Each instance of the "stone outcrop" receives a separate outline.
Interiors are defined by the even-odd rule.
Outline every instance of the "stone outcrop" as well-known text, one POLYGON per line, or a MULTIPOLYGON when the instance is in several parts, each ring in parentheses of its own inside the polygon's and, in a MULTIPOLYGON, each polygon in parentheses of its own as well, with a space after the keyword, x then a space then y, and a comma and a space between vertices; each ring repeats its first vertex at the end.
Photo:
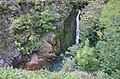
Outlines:
POLYGON ((12 33, 11 35, 7 29, 10 27, 11 22, 11 18, 15 18, 25 13, 32 12, 33 8, 34 7, 29 7, 31 6, 26 3, 20 3, 16 1, 18 0, 0 0, 0 67, 5 66, 13 66, 13 62, 14 60, 18 60, 18 62, 21 58, 21 53, 14 47, 13 42, 14 39, 12 37, 12 33))
POLYGON ((53 22, 57 27, 57 28, 60 32, 64 27, 64 21, 68 16, 71 11, 72 11, 73 7, 77 5, 82 4, 82 1, 84 0, 45 0, 45 4, 47 7, 48 5, 51 11, 54 15, 54 19, 55 18, 53 22))
POLYGON ((39 55, 43 56, 47 58, 49 58, 56 57, 57 53, 59 53, 60 52, 59 41, 56 40, 57 38, 56 34, 53 32, 50 32, 46 33, 40 38, 41 46, 39 50, 39 55), (56 46, 57 46, 57 47, 56 48, 56 46))
POLYGON ((47 63, 43 58, 39 58, 37 54, 35 54, 35 53, 31 55, 31 58, 29 62, 26 62, 23 68, 27 70, 35 70, 41 68, 47 64, 47 63))

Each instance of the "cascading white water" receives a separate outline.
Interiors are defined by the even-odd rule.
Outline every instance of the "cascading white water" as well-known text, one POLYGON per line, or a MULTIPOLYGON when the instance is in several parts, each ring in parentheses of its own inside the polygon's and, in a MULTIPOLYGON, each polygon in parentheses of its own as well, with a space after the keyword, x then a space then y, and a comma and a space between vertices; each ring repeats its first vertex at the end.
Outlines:
POLYGON ((81 13, 79 9, 76 19, 76 24, 77 22, 76 27, 76 41, 75 39, 77 45, 79 42, 80 29, 79 27, 80 25, 80 21, 79 16, 80 18, 80 13, 81 13))

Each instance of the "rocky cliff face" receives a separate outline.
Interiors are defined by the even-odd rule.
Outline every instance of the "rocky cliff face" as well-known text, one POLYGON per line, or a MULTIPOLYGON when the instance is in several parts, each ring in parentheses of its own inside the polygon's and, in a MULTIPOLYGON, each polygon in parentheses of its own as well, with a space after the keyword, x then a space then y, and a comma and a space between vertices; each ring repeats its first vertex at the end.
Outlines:
MULTIPOLYGON (((7 30, 10 26, 11 22, 11 18, 16 18, 23 14, 28 13, 33 13, 34 11, 33 3, 32 0, 1 0, 0 3, 0 66, 12 66, 13 64, 14 59, 19 58, 21 58, 21 55, 19 51, 17 51, 13 44, 13 39, 11 34, 7 30)), ((52 56, 56 56, 60 51, 60 43, 59 38, 58 40, 59 35, 63 29, 64 25, 64 21, 68 16, 74 6, 81 3, 82 0, 38 0, 42 3, 41 7, 43 7, 48 6, 52 13, 53 13, 54 17, 53 23, 57 28, 57 32, 53 32, 47 33, 42 36, 40 41, 42 41, 42 45, 40 49, 40 51, 43 55, 43 56, 47 55, 47 57, 52 56)))
POLYGON ((60 30, 64 28, 64 20, 68 17, 70 13, 73 9, 73 8, 76 9, 82 7, 83 4, 86 3, 84 0, 46 0, 45 3, 45 5, 49 6, 49 7, 54 15, 54 19, 55 17, 54 22, 54 23, 57 27, 59 31, 62 31, 60 30))
POLYGON ((19 53, 13 45, 13 41, 11 33, 10 35, 9 32, 6 30, 9 28, 10 24, 11 23, 10 18, 15 18, 20 15, 24 13, 24 12, 28 12, 26 11, 30 10, 25 7, 23 9, 22 5, 18 4, 16 1, 12 0, 1 0, 0 3, 0 66, 7 66, 5 65, 10 66, 12 66, 12 61, 19 56, 20 56, 20 51, 19 53))

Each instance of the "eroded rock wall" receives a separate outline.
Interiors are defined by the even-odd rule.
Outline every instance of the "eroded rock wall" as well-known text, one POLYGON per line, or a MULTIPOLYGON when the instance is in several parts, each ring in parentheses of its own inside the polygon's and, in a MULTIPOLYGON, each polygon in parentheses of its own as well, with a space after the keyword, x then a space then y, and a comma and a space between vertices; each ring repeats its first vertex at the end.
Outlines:
POLYGON ((33 1, 38 1, 42 2, 41 8, 42 7, 48 6, 51 12, 53 13, 54 17, 53 23, 57 28, 55 32, 49 32, 45 34, 41 37, 42 45, 39 52, 43 54, 43 55, 48 54, 54 56, 58 55, 60 52, 60 39, 59 41, 60 33, 63 31, 64 27, 64 22, 66 18, 67 18, 71 11, 72 11, 73 7, 77 6, 82 5, 82 3, 90 0, 0 0, 0 66, 9 65, 13 65, 13 62, 16 58, 16 60, 20 60, 17 58, 21 58, 21 55, 19 51, 17 51, 13 44, 14 39, 12 37, 12 33, 11 35, 7 29, 10 27, 11 22, 11 18, 14 19, 18 17, 23 14, 30 13, 34 13, 34 5, 33 1), (42 50, 48 50, 43 52, 42 50))
POLYGON ((13 60, 17 58, 17 59, 22 57, 21 56, 21 55, 19 51, 17 51, 13 44, 13 40, 14 40, 12 37, 12 36, 7 29, 10 27, 11 22, 11 18, 15 18, 23 14, 30 12, 32 12, 33 8, 34 7, 30 7, 33 5, 29 5, 25 2, 26 3, 20 3, 16 1, 18 0, 0 0, 0 66, 12 66, 13 64, 13 60))

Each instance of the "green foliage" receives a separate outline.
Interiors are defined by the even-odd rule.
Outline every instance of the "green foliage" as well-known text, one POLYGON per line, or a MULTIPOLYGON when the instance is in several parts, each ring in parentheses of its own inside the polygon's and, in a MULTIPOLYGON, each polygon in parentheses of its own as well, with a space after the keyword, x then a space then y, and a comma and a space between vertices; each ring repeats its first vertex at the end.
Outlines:
MULTIPOLYGON (((54 30, 55 28, 52 23, 51 20, 52 22, 53 17, 49 10, 45 10, 43 11, 39 9, 39 10, 36 8, 35 11, 35 13, 34 14, 30 14, 28 13, 24 15, 22 15, 19 17, 13 20, 10 28, 9 28, 12 33, 13 33, 15 40, 15 45, 19 51, 21 51, 26 54, 31 54, 33 52, 38 50, 40 46, 40 41, 39 39, 42 34, 51 30, 54 30)), ((34 7, 38 7, 38 5, 36 6, 34 7)))
POLYGON ((117 29, 120 30, 119 24, 120 25, 120 22, 119 22, 120 21, 120 13, 119 12, 120 12, 119 8, 120 9, 120 5, 119 4, 120 4, 120 1, 119 0, 110 0, 109 3, 106 6, 105 5, 103 9, 100 17, 100 22, 102 27, 104 27, 111 30, 112 32, 114 29, 117 29), (113 28, 115 28, 113 29, 113 28), (110 26, 111 26, 111 27, 110 26), (111 29, 112 29, 112 30, 111 29))
POLYGON ((89 46, 89 42, 88 38, 85 42, 85 46, 84 44, 83 47, 80 45, 76 46, 75 44, 73 47, 68 48, 73 55, 74 55, 77 62, 78 68, 79 68, 83 70, 89 71, 93 71, 98 70, 99 66, 99 61, 97 60, 97 56, 94 51, 94 48, 90 48, 89 46))
POLYGON ((110 79, 120 79, 120 70, 116 70, 118 71, 112 73, 108 78, 110 79), (109 78, 109 77, 110 77, 111 78, 109 78))
POLYGON ((74 72, 68 73, 70 72, 50 72, 46 70, 31 71, 29 71, 18 69, 20 70, 16 69, 0 69, 0 79, 84 79, 82 78, 78 78, 78 77, 74 72))
POLYGON ((97 72, 95 78, 94 76, 90 78, 88 77, 90 76, 86 76, 88 75, 82 77, 78 77, 78 75, 76 75, 76 72, 62 72, 64 71, 56 72, 50 72, 46 70, 41 70, 43 69, 36 71, 28 71, 20 69, 14 69, 10 68, 12 69, 8 68, 6 69, 0 68, 0 79, 116 79, 120 79, 120 74, 119 76, 120 72, 120 71, 118 71, 114 73, 109 76, 106 74, 102 72, 97 72))
POLYGON ((100 67, 106 72, 110 74, 111 73, 113 73, 111 72, 117 70, 115 69, 120 69, 120 45, 119 47, 120 43, 119 41, 120 39, 119 37, 120 35, 118 34, 113 33, 115 34, 114 36, 111 32, 110 34, 107 35, 109 36, 104 35, 108 38, 106 40, 108 41, 99 41, 96 47, 99 53, 100 59, 99 57, 100 63, 100 67))
POLYGON ((90 43, 90 47, 93 46, 91 47, 95 47, 96 44, 99 39, 98 34, 97 36, 97 31, 100 29, 99 18, 103 5, 102 1, 98 0, 94 0, 96 1, 91 1, 88 6, 88 10, 84 12, 86 13, 83 15, 82 14, 81 20, 80 31, 81 29, 80 33, 81 31, 80 36, 82 44, 83 43, 85 43, 86 38, 88 38, 90 42, 88 43, 90 43))
POLYGON ((80 44, 76 45, 72 45, 74 46, 68 48, 69 51, 70 49, 70 52, 74 55, 76 55, 79 49, 80 50, 82 47, 82 45, 80 44))
POLYGON ((108 75, 108 74, 104 72, 98 71, 96 74, 96 78, 92 78, 95 79, 120 79, 120 71, 114 72, 110 75, 108 75))
POLYGON ((99 2, 99 0, 97 0, 89 4, 89 8, 82 17, 81 20, 81 33, 80 37, 82 41, 80 42, 83 42, 79 45, 75 45, 67 49, 70 50, 70 51, 75 57, 77 61, 77 66, 78 64, 79 68, 87 71, 102 70, 108 74, 113 74, 116 76, 111 76, 103 79, 119 79, 119 74, 117 74, 120 69, 120 21, 119 23, 120 19, 120 1, 118 0, 110 0, 106 5, 102 3, 99 2), (87 40, 85 41, 86 37, 87 38, 91 41, 90 42, 87 40), (92 45, 95 48, 91 48, 92 45), (115 74, 116 72, 116 75, 115 74))
POLYGON ((94 52, 94 48, 90 48, 89 45, 89 40, 86 40, 85 42, 85 46, 83 46, 83 49, 82 47, 80 51, 79 49, 76 55, 77 62, 81 69, 83 69, 87 71, 93 71, 98 70, 99 66, 99 61, 98 61, 94 52))
MULTIPOLYGON (((120 70, 120 32, 120 13, 120 1, 118 0, 111 0, 105 5, 104 5, 97 0, 89 4, 88 9, 82 17, 81 20, 81 35, 80 35, 83 45, 84 43, 84 41, 87 37, 90 41, 90 46, 96 46, 95 51, 98 52, 96 55, 99 61, 100 69, 101 69, 109 74, 116 71, 116 70, 120 70), (93 4, 95 5, 92 5, 93 4), (96 5, 98 6, 95 6, 96 5)), ((84 50, 89 50, 89 52, 94 52, 88 49, 90 48, 87 48, 83 47, 83 48, 81 48, 78 54, 78 58, 82 58, 80 53, 82 53, 84 48, 84 50)), ((73 50, 77 51, 75 49, 73 50)), ((87 53, 89 54, 88 51, 87 53)), ((87 58, 90 59, 92 58, 87 58)), ((74 47, 76 48, 78 47, 74 47)))
POLYGON ((120 70, 120 32, 119 34, 120 28, 120 9, 119 11, 120 7, 120 1, 118 0, 110 0, 109 2, 103 9, 100 17, 100 21, 101 27, 102 27, 106 28, 102 31, 104 31, 103 34, 104 39, 103 40, 98 42, 96 47, 99 54, 100 65, 101 69, 108 73, 108 74, 112 74, 110 73, 117 71, 115 70, 120 70))
MULTIPOLYGON (((82 17, 81 20, 81 33, 80 37, 82 41, 81 45, 76 45, 74 46, 69 48, 70 52, 76 57, 77 63, 80 68, 88 71, 99 70, 99 69, 104 71, 105 72, 109 74, 111 74, 117 70, 120 70, 120 32, 120 11, 120 1, 118 0, 110 0, 106 5, 102 3, 99 2, 99 0, 97 0, 89 4, 88 9, 82 17), (87 38, 91 41, 90 42, 89 44, 88 39, 85 43, 85 39, 87 38), (89 47, 93 46, 94 48, 94 49, 89 47)), ((115 76, 117 76, 116 74, 115 76)))
MULTIPOLYGON (((59 71, 70 72, 74 70, 74 68, 73 68, 75 65, 75 58, 71 57, 65 57, 63 61, 63 66, 61 70, 59 71)), ((69 54, 69 52, 66 52, 66 54, 69 54)))

